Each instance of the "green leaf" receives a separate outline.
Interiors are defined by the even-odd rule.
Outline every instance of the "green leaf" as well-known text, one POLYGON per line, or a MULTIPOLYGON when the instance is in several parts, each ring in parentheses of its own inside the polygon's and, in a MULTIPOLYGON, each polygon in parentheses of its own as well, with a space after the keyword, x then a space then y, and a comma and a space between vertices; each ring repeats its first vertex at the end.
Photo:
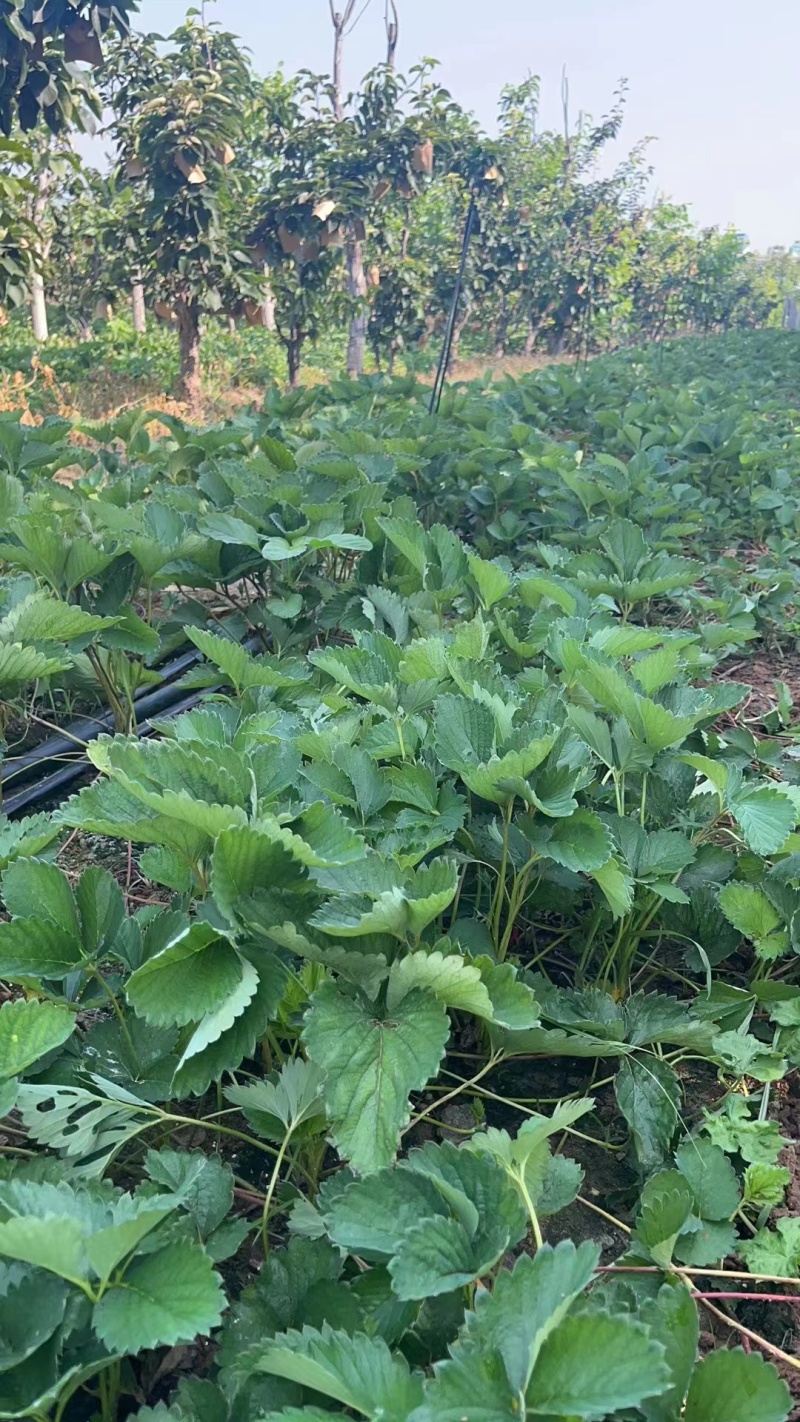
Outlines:
POLYGON ((178 1199, 194 1220, 201 1239, 205 1240, 225 1219, 233 1203, 234 1178, 232 1167, 217 1156, 197 1151, 192 1152, 173 1150, 166 1147, 159 1150, 148 1150, 145 1160, 145 1168, 149 1177, 178 1199))
POLYGON ((752 1035, 732 1030, 715 1034, 712 1040, 713 1052, 728 1070, 738 1076, 750 1075, 761 1081, 780 1080, 787 1072, 787 1060, 775 1052, 771 1052, 765 1044, 752 1035))
POLYGON ((323 1079, 321 1068, 298 1057, 285 1063, 275 1078, 226 1088, 225 1097, 241 1109, 253 1130, 268 1139, 282 1141, 287 1131, 293 1132, 302 1124, 312 1122, 324 1125, 324 1109, 320 1095, 323 1079))
MULTIPOLYGON (((432 1183, 442 1199, 435 1213, 421 1205, 416 1220, 406 1223, 389 1265, 393 1289, 400 1299, 422 1298, 449 1292, 486 1274, 525 1233, 525 1212, 515 1192, 493 1161, 447 1143, 439 1147, 429 1145, 410 1154, 406 1168, 432 1183)), ((342 1201, 352 1207, 355 1186, 342 1201)))
POLYGON ((744 883, 730 882, 721 889, 718 897, 720 906, 729 922, 744 936, 754 942, 765 938, 781 925, 781 918, 768 898, 758 888, 744 883))
POLYGON ((538 852, 574 872, 588 873, 599 870, 610 860, 614 850, 614 842, 610 832, 597 815, 586 809, 577 809, 567 818, 559 820, 552 826, 535 823, 529 828, 523 826, 523 832, 538 852))
POLYGON ((435 714, 435 752, 444 766, 461 771, 471 766, 476 767, 489 761, 495 750, 495 720, 489 707, 479 701, 460 696, 446 695, 437 699, 435 714))
POLYGON ((477 1016, 492 1020, 494 1016, 492 1002, 479 970, 458 954, 420 951, 395 959, 390 971, 387 992, 387 1009, 391 1013, 414 988, 424 988, 433 993, 446 1007, 472 1013, 477 1016))
POLYGON ((0 1255, 27 1263, 56 1275, 70 1282, 77 1283, 88 1278, 88 1263, 85 1253, 86 1231, 80 1220, 66 1214, 61 1216, 54 1212, 43 1218, 19 1215, 0 1222, 0 1255))
POLYGON ((18 1000, 5 1002, 0 1009, 0 1080, 19 1075, 40 1058, 61 1045, 73 1034, 76 1018, 67 1010, 52 1003, 18 1000))
POLYGON ((415 988, 391 1015, 379 1016, 371 1003, 360 998, 344 998, 333 983, 326 982, 313 995, 303 1034, 309 1056, 325 1073, 324 1097, 336 1146, 357 1172, 368 1174, 391 1162, 396 1151, 400 1132, 410 1119, 408 1098, 411 1091, 421 1090, 439 1069, 449 1033, 449 1024, 444 1006, 431 995, 415 988))
POLYGON ((384 865, 388 887, 374 890, 374 896, 346 894, 328 900, 309 921, 311 927, 337 938, 349 938, 385 933, 404 940, 408 935, 418 940, 426 927, 444 912, 454 898, 458 882, 458 868, 454 861, 438 859, 418 870, 410 871, 401 878, 394 864, 379 860, 376 855, 376 869, 384 865))
POLYGON ((419 574, 424 586, 428 563, 426 532, 422 524, 415 520, 392 517, 379 517, 377 523, 389 540, 415 569, 419 574))
POLYGON ((691 1219, 694 1208, 694 1198, 690 1187, 677 1172, 666 1172, 663 1186, 659 1183, 663 1177, 656 1174, 643 1193, 639 1218, 633 1236, 633 1242, 646 1258, 650 1258, 661 1268, 666 1270, 670 1267, 677 1241, 691 1219))
POLYGON ((0 644, 0 688, 7 689, 18 687, 37 680, 55 675, 69 666, 71 660, 67 652, 61 657, 51 657, 31 646, 24 646, 18 642, 10 644, 0 644))
POLYGON ((764 787, 742 793, 728 804, 748 846, 755 854, 770 855, 781 849, 796 823, 797 812, 791 799, 780 790, 764 787))
POLYGON ((651 1056, 646 1058, 628 1058, 622 1062, 615 1080, 615 1094, 618 1105, 629 1126, 641 1168, 646 1173, 663 1166, 669 1158, 672 1144, 680 1119, 681 1087, 678 1079, 671 1067, 651 1056))
POLYGON ((102 1283, 106 1283, 115 1269, 174 1209, 174 1204, 170 1200, 164 1208, 157 1208, 158 1201, 153 1201, 153 1209, 141 1209, 134 1217, 93 1232, 86 1242, 86 1256, 93 1272, 102 1283))
POLYGON ((241 959, 241 980, 221 1003, 205 1015, 199 1022, 185 1047, 177 1071, 195 1056, 202 1056, 208 1048, 222 1038, 239 1018, 243 1016, 255 997, 259 986, 259 975, 254 965, 246 959, 241 959))
POLYGON ((515 966, 509 963, 497 964, 489 957, 482 955, 472 960, 479 969, 492 1003, 492 1018, 496 1024, 512 1031, 519 1031, 537 1026, 539 1021, 538 1005, 530 987, 518 979, 515 966))
MULTIPOLYGON (((179 1097, 189 1095, 203 1095, 212 1083, 219 1080, 225 1072, 236 1070, 245 1058, 253 1055, 256 1045, 275 1016, 286 986, 287 971, 276 955, 266 953, 257 955, 257 982, 255 993, 242 1012, 235 1015, 229 1026, 214 1037, 219 1018, 215 1024, 213 1013, 196 1031, 205 1031, 208 1044, 199 1051, 199 1038, 195 1035, 193 1053, 184 1056, 174 1078, 172 1092, 179 1097)), ((242 989, 250 993, 249 977, 243 970, 242 989)), ((247 949, 251 956, 255 956, 252 949, 247 949)), ((220 1013, 226 1011, 224 1003, 220 1013)))
POLYGON ((570 723, 584 741, 609 769, 613 768, 615 763, 610 730, 607 724, 602 718, 580 706, 569 706, 567 712, 570 723))
POLYGON ((526 1395, 528 1415, 592 1418, 639 1405, 643 1400, 662 1392, 669 1382, 663 1347, 650 1338, 645 1328, 624 1317, 614 1318, 600 1312, 566 1319, 543 1343, 526 1395))
POLYGON ((95 956, 114 949, 115 941, 125 919, 125 901, 121 890, 115 879, 107 870, 97 867, 89 867, 81 876, 75 892, 75 899, 81 921, 81 933, 84 949, 88 954, 95 956))
POLYGON ((634 882, 617 858, 610 858, 607 862, 597 869, 590 871, 591 878, 598 884, 607 901, 615 919, 624 918, 633 906, 634 882))
POLYGON ((587 1241, 577 1247, 570 1241, 563 1241, 554 1249, 546 1245, 539 1249, 534 1258, 524 1255, 516 1260, 513 1269, 499 1273, 491 1293, 483 1291, 477 1296, 475 1316, 468 1320, 467 1336, 487 1351, 500 1353, 508 1380, 514 1393, 520 1395, 526 1391, 543 1345, 563 1321, 570 1307, 592 1280, 599 1261, 599 1250, 587 1241))
POLYGON ((782 1147, 790 1143, 781 1133, 776 1121, 762 1121, 752 1118, 748 1103, 741 1095, 732 1095, 727 1098, 722 1109, 718 1113, 704 1112, 706 1130, 711 1139, 725 1151, 740 1153, 746 1162, 772 1164, 776 1161, 782 1147))
POLYGON ((305 1327, 301 1332, 291 1331, 266 1344, 254 1359, 259 1370, 281 1377, 324 1395, 368 1418, 380 1417, 387 1422, 406 1422, 411 1412, 422 1400, 422 1381, 419 1375, 411 1373, 404 1358, 392 1354, 383 1339, 360 1333, 352 1337, 325 1326, 319 1331, 305 1327))
POLYGON ((689 1389, 683 1422, 785 1422, 793 1406, 788 1387, 774 1368, 757 1353, 746 1354, 738 1349, 712 1352, 696 1366, 689 1389))
POLYGON ((156 1253, 137 1258, 126 1270, 120 1284, 111 1287, 95 1307, 93 1317, 94 1330, 109 1350, 133 1354, 143 1349, 192 1341, 199 1334, 208 1334, 219 1324, 226 1302, 219 1277, 202 1248, 182 1242, 164 1246, 156 1253))
POLYGON ((82 961, 81 948, 78 939, 67 934, 47 918, 20 918, 0 923, 0 977, 13 981, 50 979, 57 980, 67 977, 82 961))
POLYGON ((513 585, 513 578, 496 563, 485 560, 473 554, 468 554, 468 561, 471 576, 477 588, 482 607, 487 611, 509 593, 513 585))
POLYGON ((57 866, 33 859, 22 859, 9 866, 2 878, 2 893, 6 908, 13 917, 44 919, 55 925, 65 934, 77 940, 81 936, 74 897, 67 877, 57 866))
POLYGON ((727 1220, 737 1211, 740 1201, 740 1193, 736 1172, 722 1150, 704 1137, 692 1137, 680 1146, 675 1155, 675 1163, 694 1191, 696 1212, 703 1220, 727 1220))
POLYGON ((61 1323, 64 1315, 67 1298, 66 1286, 45 1273, 26 1274, 5 1292, 0 1292, 0 1373, 6 1373, 33 1355, 54 1333, 61 1323))
POLYGON ((126 995, 136 1013, 155 1025, 183 1025, 197 1021, 223 1004, 243 981, 242 961, 230 940, 221 936, 207 924, 197 922, 182 928, 174 939, 133 973, 126 984, 126 995))
POLYGON ((699 1322, 697 1306, 688 1290, 678 1281, 664 1283, 654 1298, 644 1299, 638 1310, 638 1319, 647 1326, 651 1337, 665 1347, 665 1361, 670 1373, 669 1389, 639 1404, 647 1422, 673 1422, 679 1416, 696 1360, 699 1334, 699 1322))
POLYGON ((787 1277, 797 1277, 800 1266, 800 1218, 788 1217, 777 1221, 775 1229, 762 1229, 751 1239, 740 1242, 738 1248, 750 1271, 754 1273, 787 1277))
POLYGON ((225 1322, 217 1360, 223 1371, 227 1388, 233 1380, 250 1371, 249 1352, 252 1345, 261 1345, 268 1338, 306 1322, 317 1328, 324 1322, 348 1332, 356 1331, 349 1324, 360 1320, 361 1311, 347 1284, 340 1280, 343 1264, 341 1254, 326 1241, 291 1238, 286 1248, 270 1251, 260 1272, 232 1303, 225 1322))
POLYGON ((743 1201, 745 1205, 750 1205, 759 1210, 765 1207, 774 1207, 782 1204, 785 1192, 791 1181, 791 1173, 786 1167, 762 1163, 754 1163, 747 1166, 743 1181, 743 1201))

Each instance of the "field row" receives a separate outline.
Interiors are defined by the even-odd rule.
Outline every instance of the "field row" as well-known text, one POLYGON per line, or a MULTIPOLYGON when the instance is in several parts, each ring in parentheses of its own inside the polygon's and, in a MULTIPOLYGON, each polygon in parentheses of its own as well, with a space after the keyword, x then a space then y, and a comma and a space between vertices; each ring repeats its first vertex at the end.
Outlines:
POLYGON ((800 1062, 800 774, 793 706, 800 567, 800 347, 791 334, 768 332, 685 342, 446 392, 440 415, 427 414, 429 392, 410 378, 366 379, 267 397, 263 410, 205 430, 135 411, 106 426, 0 418, 0 693, 3 717, 0 976, 9 989, 0 1016, 0 1338, 0 1418, 296 1422, 357 1415, 386 1422, 500 1422, 520 1416, 633 1422, 783 1422, 791 1413, 793 1301, 800 1271, 800 1225, 784 1206, 797 1196, 795 1071, 800 1062))

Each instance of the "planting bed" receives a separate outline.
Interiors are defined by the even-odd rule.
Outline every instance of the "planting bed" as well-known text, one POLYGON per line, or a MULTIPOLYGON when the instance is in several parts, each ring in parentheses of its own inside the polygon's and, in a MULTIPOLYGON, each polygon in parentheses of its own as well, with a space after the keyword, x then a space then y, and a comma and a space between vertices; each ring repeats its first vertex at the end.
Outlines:
POLYGON ((603 1422, 782 1422, 793 1414, 800 1247, 796 1074, 800 1061, 800 728, 795 723, 800 594, 800 343, 772 331, 684 343, 447 391, 438 417, 413 379, 372 379, 267 397, 262 411, 202 430, 162 415, 170 436, 154 438, 143 410, 106 427, 0 419, 0 687, 6 739, 0 831, 0 1418, 322 1422, 333 1415, 397 1422, 495 1422, 522 1417, 603 1422))

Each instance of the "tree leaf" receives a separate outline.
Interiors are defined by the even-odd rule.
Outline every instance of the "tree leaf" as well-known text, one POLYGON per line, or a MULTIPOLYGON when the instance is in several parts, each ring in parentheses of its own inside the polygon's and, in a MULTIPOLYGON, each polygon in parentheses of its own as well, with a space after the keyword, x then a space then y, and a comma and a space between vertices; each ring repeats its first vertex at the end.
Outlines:
POLYGON ((409 1092, 422 1089, 438 1071, 450 1030, 445 1007, 432 995, 415 988, 393 1014, 380 1017, 372 1004, 359 997, 346 999, 331 982, 326 982, 313 994, 303 1033, 309 1057, 325 1071, 324 1097, 336 1146, 358 1172, 368 1174, 391 1162, 396 1152, 400 1131, 409 1119, 409 1092))

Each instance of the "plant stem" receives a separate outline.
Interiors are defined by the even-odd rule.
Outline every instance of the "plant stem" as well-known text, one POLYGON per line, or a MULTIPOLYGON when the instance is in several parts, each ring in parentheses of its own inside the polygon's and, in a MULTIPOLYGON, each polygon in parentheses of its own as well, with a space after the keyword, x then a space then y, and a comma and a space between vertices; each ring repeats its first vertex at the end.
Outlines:
POLYGON ((268 1220, 271 1203, 278 1182, 280 1171, 292 1134, 291 1127, 287 1132, 277 1154, 264 1200, 262 1215, 261 1236, 265 1261, 269 1252, 268 1227, 268 1220))
POLYGON ((800 1371, 800 1359, 794 1357, 737 1321, 733 1319, 710 1302, 704 1300, 703 1307, 728 1327, 733 1329, 789 1366, 796 1371, 800 1371))
POLYGON ((544 1243, 541 1227, 536 1210, 526 1185, 522 1171, 519 1175, 515 1174, 514 1178, 522 1195, 529 1217, 537 1250, 541 1249, 544 1243))
POLYGON ((472 1078, 468 1080, 459 1079, 459 1085, 423 1111, 414 1116, 401 1133, 403 1137, 422 1121, 428 1118, 444 1105, 475 1085, 499 1064, 503 1057, 503 1052, 494 1052, 481 1070, 472 1078))
POLYGON ((591 1201, 580 1195, 576 1197, 578 1202, 586 1207, 629 1236, 633 1232, 629 1226, 619 1219, 591 1201))

